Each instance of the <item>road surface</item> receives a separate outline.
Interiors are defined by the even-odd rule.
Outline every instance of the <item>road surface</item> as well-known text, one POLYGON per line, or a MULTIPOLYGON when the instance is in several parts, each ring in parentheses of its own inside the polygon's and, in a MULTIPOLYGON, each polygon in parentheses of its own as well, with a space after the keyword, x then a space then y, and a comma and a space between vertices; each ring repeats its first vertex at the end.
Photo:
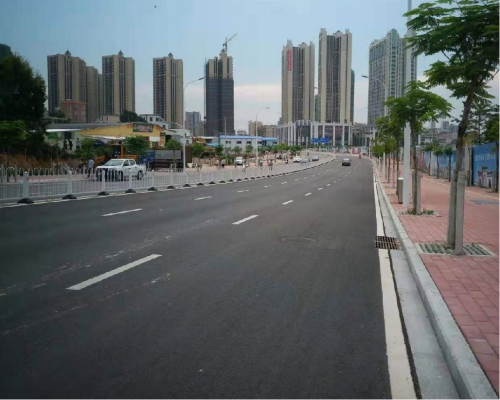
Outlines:
POLYGON ((95 398, 391 398, 379 256, 374 246, 376 218, 371 161, 354 158, 351 167, 340 167, 340 159, 317 168, 275 178, 204 187, 99 198, 0 209, 2 266, 0 273, 0 393, 6 398, 95 398))

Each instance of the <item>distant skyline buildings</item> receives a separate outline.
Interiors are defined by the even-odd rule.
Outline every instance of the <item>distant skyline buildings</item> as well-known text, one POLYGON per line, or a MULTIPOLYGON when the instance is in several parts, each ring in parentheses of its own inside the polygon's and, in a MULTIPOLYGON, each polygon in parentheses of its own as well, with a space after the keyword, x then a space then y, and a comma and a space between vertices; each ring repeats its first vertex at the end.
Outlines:
POLYGON ((195 111, 193 112, 187 112, 186 110, 185 115, 185 129, 190 130, 191 134, 195 134, 197 125, 201 123, 201 116, 200 112, 195 111))
POLYGON ((263 126, 263 123, 260 121, 256 121, 250 120, 248 123, 248 135, 252 136, 256 135, 256 128, 258 133, 259 128, 263 126))
POLYGON ((233 66, 233 58, 227 55, 226 50, 222 49, 219 56, 208 60, 205 65, 205 93, 206 117, 205 134, 208 136, 218 136, 221 134, 234 134, 234 89, 233 66))
POLYGON ((352 71, 351 67, 352 51, 352 35, 347 28, 344 33, 338 31, 333 34, 328 34, 325 28, 321 28, 319 36, 318 88, 318 96, 319 122, 326 123, 347 123, 351 122, 351 102, 352 104, 351 93, 352 87, 351 83, 352 71))
MULTIPOLYGON (((391 29, 386 36, 379 40, 375 40, 370 44, 369 51, 369 69, 368 74, 369 78, 368 89, 368 114, 367 121, 368 125, 375 125, 376 119, 386 115, 387 110, 384 105, 387 86, 387 99, 392 97, 397 98, 403 96, 405 83, 405 41, 398 33, 395 29, 391 29)), ((416 58, 412 56, 412 79, 416 79, 416 58)))
POLYGON ((183 102, 183 87, 184 83, 183 76, 183 59, 175 59, 170 52, 167 57, 153 58, 153 110, 154 114, 160 115, 163 119, 169 123, 174 122, 172 128, 177 129, 183 126, 184 105, 183 102))
POLYGON ((288 40, 282 51, 282 84, 281 88, 282 104, 282 123, 284 124, 301 120, 314 120, 314 115, 315 56, 315 47, 311 41, 308 45, 304 42, 294 47, 292 41, 288 40))

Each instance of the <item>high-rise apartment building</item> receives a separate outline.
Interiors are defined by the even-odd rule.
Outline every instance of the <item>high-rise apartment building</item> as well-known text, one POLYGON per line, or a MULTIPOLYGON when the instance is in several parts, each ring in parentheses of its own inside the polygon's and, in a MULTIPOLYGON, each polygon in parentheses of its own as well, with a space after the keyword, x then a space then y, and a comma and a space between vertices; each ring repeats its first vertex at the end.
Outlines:
POLYGON ((277 125, 263 125, 259 127, 258 128, 258 136, 263 137, 269 137, 276 138, 277 136, 277 125))
POLYGON ((99 94, 99 116, 103 116, 104 114, 104 96, 103 81, 102 74, 98 74, 98 82, 99 94))
POLYGON ((282 51, 282 118, 284 124, 294 122, 297 120, 314 120, 314 82, 315 60, 314 44, 311 41, 310 44, 302 43, 298 46, 293 46, 292 41, 288 40, 282 51))
MULTIPOLYGON (((369 49, 369 79, 368 102, 368 125, 373 126, 377 118, 387 115, 387 109, 384 105, 386 98, 386 86, 387 88, 387 99, 392 97, 396 98, 400 97, 404 94, 405 80, 405 39, 401 38, 396 30, 392 28, 384 38, 371 42, 369 49)), ((412 56, 412 66, 411 68, 412 80, 416 78, 416 58, 412 56)))
POLYGON ((103 115, 121 115, 125 110, 135 112, 135 62, 133 58, 127 57, 121 51, 116 55, 102 56, 102 71, 103 93, 103 115))
POLYGON ((351 70, 351 97, 350 116, 350 120, 353 124, 354 122, 354 105, 355 85, 355 74, 354 70, 351 70))
POLYGON ((201 116, 200 112, 186 112, 185 115, 185 128, 191 132, 191 134, 195 134, 196 132, 196 128, 201 122, 201 116))
POLYGON ((206 119, 205 134, 208 136, 217 136, 223 133, 234 134, 234 90, 233 67, 233 58, 227 55, 224 48, 219 56, 208 60, 205 67, 205 89, 206 119))
POLYGON ((87 88, 87 82, 86 63, 80 57, 73 57, 68 50, 63 54, 59 54, 47 56, 48 78, 47 82, 48 92, 48 111, 52 113, 61 108, 61 103, 66 101, 75 102, 79 112, 79 120, 86 121, 86 114, 82 116, 81 112, 85 113, 87 100, 86 92, 87 88))
POLYGON ((183 124, 183 61, 180 59, 175 59, 171 53, 167 57, 157 58, 153 58, 153 85, 154 113, 160 116, 169 123, 173 123, 173 129, 182 128, 183 124))
POLYGON ((351 81, 352 35, 347 28, 345 33, 338 31, 330 36, 327 32, 326 29, 322 28, 319 35, 319 59, 318 72, 319 122, 324 123, 347 123, 351 122, 351 95, 352 85, 351 81))
POLYGON ((95 67, 88 66, 86 69, 86 75, 87 109, 87 122, 91 123, 95 123, 101 114, 100 113, 100 98, 99 75, 98 71, 95 67))
POLYGON ((252 121, 252 120, 248 122, 248 135, 254 136, 255 134, 256 136, 256 128, 258 133, 259 128, 263 126, 262 122, 260 121, 252 121))

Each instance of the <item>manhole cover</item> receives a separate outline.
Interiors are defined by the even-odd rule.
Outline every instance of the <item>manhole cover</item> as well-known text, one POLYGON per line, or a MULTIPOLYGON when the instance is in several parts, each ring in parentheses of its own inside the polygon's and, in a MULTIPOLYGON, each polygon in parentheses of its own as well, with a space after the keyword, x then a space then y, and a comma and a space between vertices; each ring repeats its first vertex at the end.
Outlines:
MULTIPOLYGON (((418 243, 417 246, 418 250, 422 253, 431 254, 450 255, 454 255, 454 249, 449 247, 442 243, 418 243)), ((464 255, 469 256, 491 256, 495 254, 484 246, 479 244, 464 244, 463 247, 464 255)))
POLYGON ((396 238, 384 236, 375 236, 375 241, 374 239, 375 247, 375 248, 380 249, 392 249, 394 250, 399 248, 396 238))
POLYGON ((471 202, 478 205, 498 205, 499 203, 499 201, 490 200, 472 199, 469 201, 471 202))
POLYGON ((299 237, 291 236, 289 237, 284 237, 281 239, 283 242, 298 243, 313 243, 318 242, 314 239, 309 237, 303 237, 297 236, 299 237))

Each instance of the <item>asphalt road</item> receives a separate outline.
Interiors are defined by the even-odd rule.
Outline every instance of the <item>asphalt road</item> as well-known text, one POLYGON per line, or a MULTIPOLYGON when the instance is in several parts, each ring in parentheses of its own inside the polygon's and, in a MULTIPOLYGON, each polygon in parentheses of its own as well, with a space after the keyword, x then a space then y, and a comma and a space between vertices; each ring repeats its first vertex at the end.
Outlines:
POLYGON ((8 398, 337 398, 386 398, 391 396, 385 338, 379 260, 373 241, 376 231, 372 167, 370 161, 353 158, 352 167, 340 167, 340 159, 314 169, 275 178, 204 187, 0 209, 0 255, 0 394, 8 398), (129 269, 111 276, 105 274, 124 266, 129 269))

